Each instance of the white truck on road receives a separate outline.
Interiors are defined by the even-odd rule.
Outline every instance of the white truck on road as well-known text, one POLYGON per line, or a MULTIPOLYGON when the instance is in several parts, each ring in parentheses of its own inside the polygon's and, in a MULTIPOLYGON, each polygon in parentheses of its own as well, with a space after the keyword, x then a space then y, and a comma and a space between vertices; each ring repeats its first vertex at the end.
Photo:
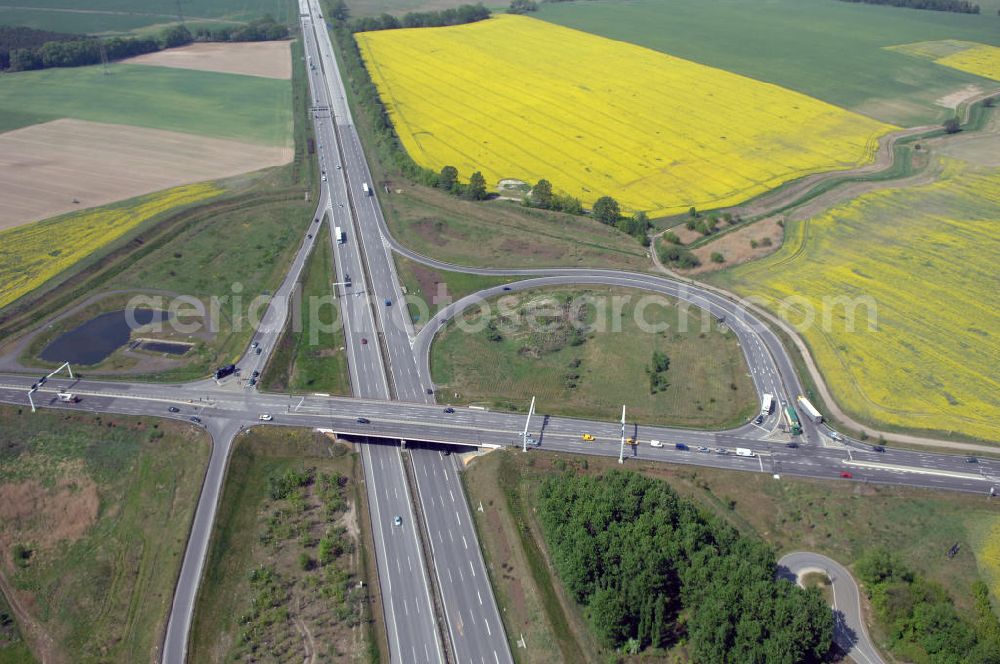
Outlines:
POLYGON ((797 399, 800 407, 811 421, 817 424, 821 423, 823 420, 823 416, 811 403, 805 396, 799 395, 797 399))
POLYGON ((72 393, 60 392, 58 396, 59 401, 69 403, 75 403, 79 402, 79 398, 72 393))
POLYGON ((748 448, 736 448, 736 455, 742 457, 757 457, 756 452, 748 448))
POLYGON ((765 392, 762 396, 760 415, 765 417, 769 415, 772 411, 774 403, 773 395, 765 392))
POLYGON ((345 234, 340 226, 335 226, 335 236, 337 244, 340 245, 344 244, 346 240, 345 234))
POLYGON ((363 191, 366 196, 371 195, 371 190, 367 182, 363 182, 362 187, 363 191))

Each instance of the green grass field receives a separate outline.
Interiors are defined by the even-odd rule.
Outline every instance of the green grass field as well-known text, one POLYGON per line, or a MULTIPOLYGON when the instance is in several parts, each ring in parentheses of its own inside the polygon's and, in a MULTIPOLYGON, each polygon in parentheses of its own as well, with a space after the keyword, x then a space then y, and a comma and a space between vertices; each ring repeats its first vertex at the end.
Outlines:
POLYGON ((823 100, 900 126, 942 121, 950 112, 934 104, 935 100, 969 84, 989 88, 997 83, 886 50, 882 47, 925 40, 958 39, 1000 45, 1000 20, 995 9, 976 16, 819 0, 771 0, 765 3, 748 3, 741 0, 678 0, 667 7, 660 0, 636 0, 626 3, 597 0, 593 2, 542 4, 537 17, 578 29, 629 42, 796 90, 823 100))
POLYGON ((346 352, 341 350, 345 346, 343 330, 340 324, 339 303, 328 299, 332 297, 331 286, 333 270, 329 225, 324 225, 317 239, 317 243, 305 267, 301 282, 302 303, 297 324, 292 318, 273 356, 263 374, 261 384, 264 388, 275 391, 316 392, 345 395, 351 394, 346 352))
MULTIPOLYGON (((162 25, 177 22, 178 3, 173 0, 148 0, 138 5, 134 0, 20 0, 0 9, 0 24, 13 25, 64 32, 86 34, 129 32, 155 25, 162 25)), ((269 13, 279 21, 292 22, 297 12, 297 4, 287 0, 182 0, 179 5, 187 24, 192 28, 201 23, 197 19, 210 19, 240 22, 255 19, 269 13)))
MULTIPOLYGON (((980 497, 897 487, 863 486, 848 482, 791 479, 786 476, 776 482, 769 474, 743 473, 705 468, 693 469, 641 461, 629 465, 628 469, 667 481, 680 495, 692 498, 742 531, 770 542, 780 554, 805 550, 825 554, 850 567, 867 549, 882 546, 896 552, 908 566, 945 587, 963 616, 973 618, 972 584, 981 578, 978 568, 997 564, 980 559, 979 531, 984 523, 995 528, 1000 524, 1000 513, 980 497), (961 547, 952 560, 944 555, 956 541, 961 547)), ((586 458, 535 452, 525 455, 503 451, 474 460, 463 479, 470 505, 484 505, 484 512, 472 511, 508 634, 522 634, 533 647, 521 653, 526 664, 560 661, 607 662, 588 631, 578 606, 569 597, 547 559, 548 554, 531 506, 539 483, 549 474, 565 472, 597 474, 620 468, 614 459, 599 457, 586 458)), ((686 661, 681 644, 674 653, 679 661, 686 661)))
MULTIPOLYGON (((996 376, 988 369, 1000 363, 994 336, 1000 324, 1000 285, 994 265, 998 249, 997 236, 1000 170, 948 159, 941 180, 925 186, 874 191, 837 206, 817 217, 788 224, 784 245, 772 256, 712 275, 708 280, 745 296, 753 296, 797 326, 839 404, 856 419, 873 427, 951 434, 996 441, 1000 401, 996 376)), ((967 159, 979 154, 974 143, 968 143, 967 159)))
POLYGON ((363 517, 360 459, 345 446, 306 429, 273 428, 253 431, 239 439, 232 456, 210 546, 192 628, 189 659, 196 662, 261 661, 290 661, 292 654, 304 653, 305 636, 296 630, 303 623, 314 641, 318 661, 362 661, 370 646, 370 621, 365 605, 367 590, 356 586, 364 576, 357 521, 363 517), (312 472, 313 482, 295 487, 285 498, 273 498, 271 478, 282 478, 287 472, 312 472), (251 570, 267 570, 270 587, 262 587, 259 576, 251 578, 251 570), (343 477, 343 485, 330 487, 321 476, 343 477), (323 553, 326 539, 336 546, 330 548, 333 555, 323 553), (247 650, 256 644, 256 654, 247 650))
POLYGON ((420 253, 454 264, 497 267, 529 267, 556 266, 607 267, 642 271, 650 269, 646 250, 633 238, 591 219, 524 208, 505 202, 475 203, 458 199, 440 191, 414 185, 380 199, 392 234, 406 246, 420 253))
POLYGON ((0 131, 64 117, 107 123, 114 123, 168 130, 269 145, 290 145, 292 128, 291 84, 287 81, 259 77, 137 65, 113 64, 107 76, 100 66, 55 69, 7 74, 0 78, 0 131))
POLYGON ((0 540, 6 544, 2 573, 19 594, 19 601, 41 625, 51 642, 35 655, 45 661, 103 662, 150 661, 161 639, 210 447, 202 431, 190 425, 147 418, 46 411, 31 414, 27 409, 3 406, 0 412, 0 540))
MULTIPOLYGON (((732 332, 720 330, 712 320, 703 330, 700 310, 690 308, 685 329, 684 316, 674 300, 633 290, 598 287, 574 290, 560 288, 514 293, 491 301, 499 339, 486 327, 468 333, 452 320, 434 342, 431 353, 432 373, 442 399, 465 403, 486 403, 503 408, 526 409, 532 396, 537 396, 537 412, 613 420, 620 416, 622 402, 628 404, 630 420, 650 424, 668 424, 687 427, 720 428, 746 421, 757 402, 741 351, 732 332), (652 395, 647 371, 654 350, 667 353, 671 363, 664 376, 670 384, 652 395), (577 309, 566 302, 583 295, 598 303, 577 309), (644 331, 636 321, 641 314, 650 325, 670 326, 660 331, 644 331), (588 326, 592 332, 574 333, 588 326)), ((465 319, 474 327, 479 312, 467 312, 465 319)))
POLYGON ((407 296, 416 298, 424 304, 408 303, 408 309, 413 323, 420 324, 450 303, 458 300, 467 295, 487 288, 517 280, 513 277, 493 277, 463 273, 437 270, 396 255, 395 258, 397 273, 407 296))

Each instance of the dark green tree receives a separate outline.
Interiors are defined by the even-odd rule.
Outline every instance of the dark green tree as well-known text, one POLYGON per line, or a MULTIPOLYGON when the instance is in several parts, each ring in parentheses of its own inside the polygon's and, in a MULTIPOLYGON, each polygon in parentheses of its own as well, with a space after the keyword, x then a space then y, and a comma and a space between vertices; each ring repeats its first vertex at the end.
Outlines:
POLYGON ((592 211, 593 217, 602 223, 609 225, 615 224, 621 215, 621 211, 619 203, 613 198, 609 196, 601 196, 593 205, 592 211))
POLYGON ((486 183, 484 177, 480 171, 476 171, 470 176, 470 180, 468 184, 465 188, 465 197, 471 200, 483 200, 487 198, 486 183))
POLYGON ((960 122, 957 117, 952 117, 943 122, 943 127, 948 134, 953 134, 957 133, 961 131, 961 126, 960 122))
POLYGON ((330 16, 337 21, 345 21, 349 19, 349 9, 344 0, 335 0, 331 6, 330 16))
POLYGON ((440 188, 450 192, 454 191, 456 187, 458 179, 458 172, 456 168, 447 164, 440 170, 437 186, 440 188))
POLYGON ((545 179, 540 179, 532 189, 530 195, 531 206, 543 209, 549 209, 553 207, 553 193, 551 183, 545 179))

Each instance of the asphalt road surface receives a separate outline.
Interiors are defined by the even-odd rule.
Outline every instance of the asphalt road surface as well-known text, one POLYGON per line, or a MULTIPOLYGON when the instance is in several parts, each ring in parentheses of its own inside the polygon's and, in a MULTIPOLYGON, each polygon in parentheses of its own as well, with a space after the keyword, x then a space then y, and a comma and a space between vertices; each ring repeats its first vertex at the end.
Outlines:
POLYGON ((809 552, 795 552, 783 556, 778 562, 778 576, 794 582, 799 582, 803 575, 813 572, 823 573, 831 580, 834 617, 834 640, 852 660, 858 664, 885 664, 873 645, 870 638, 862 616, 859 588, 851 574, 840 564, 826 556, 809 552))
MULTIPOLYGON (((391 399, 393 391, 388 379, 386 360, 393 361, 392 352, 383 355, 383 348, 389 348, 379 320, 383 301, 396 299, 394 295, 376 287, 388 278, 369 261, 365 249, 364 215, 355 213, 374 204, 355 174, 359 171, 347 159, 335 124, 343 121, 346 110, 338 70, 318 4, 301 1, 300 10, 311 89, 314 101, 314 123, 324 194, 329 201, 328 213, 335 231, 332 238, 336 269, 336 279, 353 393, 360 397, 391 399)), ((444 657, 421 545, 420 534, 398 444, 388 442, 361 446, 375 547, 375 551, 391 660, 399 662, 442 662, 444 657), (397 516, 403 525, 394 524, 397 516)))

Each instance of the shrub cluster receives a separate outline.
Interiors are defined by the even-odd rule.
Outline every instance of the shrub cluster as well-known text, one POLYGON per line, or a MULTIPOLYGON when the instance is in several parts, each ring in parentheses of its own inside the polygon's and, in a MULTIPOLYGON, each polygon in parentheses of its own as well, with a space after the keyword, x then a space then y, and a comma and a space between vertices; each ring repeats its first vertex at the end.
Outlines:
POLYGON ((1000 624, 991 610, 987 588, 980 582, 974 585, 973 592, 977 600, 977 621, 972 625, 960 616, 944 588, 922 577, 905 566, 894 553, 882 548, 868 551, 857 563, 855 568, 872 603, 876 618, 882 624, 890 638, 892 650, 905 661, 937 663, 994 664, 1000 661, 1000 624))

